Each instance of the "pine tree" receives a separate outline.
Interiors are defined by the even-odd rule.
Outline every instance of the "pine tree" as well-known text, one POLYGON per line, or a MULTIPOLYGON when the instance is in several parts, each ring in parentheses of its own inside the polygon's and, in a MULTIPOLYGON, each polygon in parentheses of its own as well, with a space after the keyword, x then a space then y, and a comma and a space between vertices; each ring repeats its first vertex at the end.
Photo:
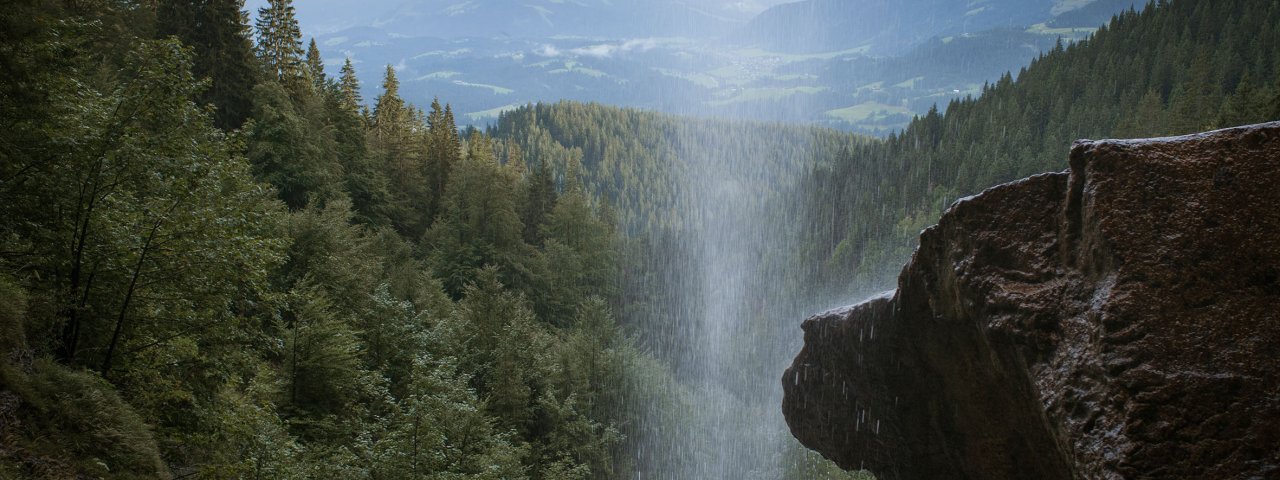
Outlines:
POLYGON ((334 151, 328 129, 313 126, 323 112, 301 111, 289 93, 281 85, 274 82, 264 82, 255 88, 254 117, 253 129, 247 135, 247 155, 258 177, 274 186, 280 198, 292 209, 301 209, 313 202, 342 197, 342 169, 334 151))
POLYGON ((373 133, 382 142, 393 144, 398 144, 404 141, 410 128, 409 121, 412 115, 406 103, 399 95, 399 82, 396 76, 395 70, 391 65, 387 65, 382 85, 383 93, 377 98, 372 114, 373 133))
POLYGON ((357 399, 362 374, 359 357, 360 342, 350 324, 335 314, 327 296, 312 284, 304 283, 289 294, 289 312, 290 322, 285 333, 287 396, 287 403, 294 414, 312 422, 325 416, 340 413, 357 399))
POLYGON ((268 76, 292 88, 305 75, 301 37, 301 33, 291 0, 268 0, 268 6, 259 9, 256 25, 258 37, 258 56, 268 76))
POLYGON ((417 360, 408 387, 409 395, 401 401, 390 419, 388 435, 374 447, 379 461, 373 465, 373 478, 436 479, 451 479, 462 478, 523 480, 528 478, 526 469, 521 463, 525 450, 514 447, 506 436, 495 427, 494 420, 477 407, 482 401, 468 384, 469 378, 451 363, 454 359, 446 358, 433 361, 424 355, 417 360))
POLYGON ((349 58, 342 68, 337 87, 329 90, 329 94, 325 96, 327 115, 332 124, 334 138, 337 144, 337 154, 345 175, 346 191, 358 216, 357 223, 379 227, 388 225, 388 180, 377 159, 371 154, 366 119, 360 110, 359 84, 349 58))
POLYGON ((314 89, 319 92, 324 90, 326 82, 326 75, 324 71, 324 63, 314 38, 312 38, 309 44, 306 56, 307 73, 312 82, 314 89))
POLYGON ((214 120, 218 127, 229 130, 239 128, 248 117, 252 108, 252 90, 258 80, 259 72, 247 17, 243 9, 243 0, 162 0, 157 7, 157 33, 161 36, 175 35, 185 44, 194 48, 195 56, 192 72, 197 78, 209 78, 210 84, 198 99, 203 103, 213 104, 216 109, 214 120))
POLYGON ((498 164, 488 138, 476 133, 468 141, 469 155, 451 171, 440 208, 441 212, 424 238, 432 248, 431 261, 447 292, 456 297, 460 297, 464 288, 484 266, 497 266, 505 285, 519 288, 528 284, 525 274, 528 270, 524 262, 529 253, 522 239, 523 226, 518 215, 515 192, 518 180, 498 164))
POLYGON ((557 193, 555 187, 555 182, 548 162, 544 160, 538 164, 526 178, 524 188, 526 196, 521 213, 522 220, 525 226, 524 231, 524 240, 531 245, 539 246, 543 244, 544 234, 542 225, 547 214, 554 209, 557 202, 557 193))
POLYGON ((1266 116, 1265 108, 1266 102, 1264 97, 1266 90, 1259 91, 1254 84, 1250 72, 1246 70, 1233 94, 1229 96, 1224 104, 1218 123, 1225 127, 1236 126, 1264 120, 1266 116))
POLYGON ((353 114, 358 113, 362 100, 359 90, 359 81, 350 58, 347 57, 340 71, 340 81, 339 79, 342 106, 353 114))
POLYGON ((457 164, 461 155, 461 142, 448 105, 442 107, 438 99, 433 99, 431 110, 426 119, 427 130, 427 158, 425 176, 429 188, 426 212, 432 219, 440 213, 441 201, 453 166, 457 164))

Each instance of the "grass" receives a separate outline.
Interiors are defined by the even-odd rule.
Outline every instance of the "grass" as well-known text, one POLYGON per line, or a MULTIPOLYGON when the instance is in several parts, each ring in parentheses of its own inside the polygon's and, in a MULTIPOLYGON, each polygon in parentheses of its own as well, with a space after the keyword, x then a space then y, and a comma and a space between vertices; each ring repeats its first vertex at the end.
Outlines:
POLYGON ((439 71, 418 77, 415 80, 419 81, 441 79, 448 79, 462 74, 461 72, 453 71, 439 71))
POLYGON ((838 51, 806 54, 792 54, 773 52, 757 48, 752 48, 740 50, 735 53, 739 56, 747 58, 771 58, 779 60, 784 63, 791 63, 810 60, 828 60, 850 55, 863 54, 870 50, 870 46, 863 46, 856 48, 838 51))
POLYGON ((788 88, 776 87, 763 87, 761 88, 749 88, 743 89, 734 96, 720 100, 706 102, 707 105, 715 107, 755 101, 770 100, 775 100, 799 94, 814 94, 823 92, 829 89, 825 87, 792 87, 788 88))
MULTIPOLYGON (((548 71, 549 74, 561 74, 576 73, 586 75, 594 78, 598 78, 608 76, 605 72, 593 69, 578 66, 575 64, 571 66, 566 65, 567 68, 556 69, 548 71)), ((570 64, 574 62, 566 62, 570 64)))
POLYGON ((469 113, 465 114, 466 118, 472 121, 477 121, 487 119, 495 119, 505 112, 517 109, 524 105, 519 104, 511 104, 487 110, 469 113))
POLYGON ((873 83, 872 83, 861 86, 856 89, 856 92, 860 93, 865 90, 876 91, 883 89, 884 85, 884 81, 878 81, 873 83))
POLYGON ((501 95, 513 94, 514 90, 508 88, 485 84, 465 82, 458 80, 453 81, 454 86, 455 85, 467 87, 481 88, 490 89, 494 94, 501 95))
POLYGON ((718 88, 722 85, 716 78, 710 75, 702 73, 692 73, 682 72, 674 70, 662 68, 655 68, 653 69, 663 75, 683 79, 691 82, 697 85, 707 88, 718 88))
POLYGON ((1062 36, 1067 36, 1073 38, 1094 33, 1098 29, 1085 27, 1072 27, 1054 28, 1048 27, 1046 23, 1041 23, 1030 26, 1026 31, 1028 33, 1041 35, 1062 36))
POLYGON ((1092 0, 1058 0, 1051 10, 1051 14, 1056 16, 1060 14, 1086 6, 1094 1, 1092 0))
POLYGON ((857 123, 872 120, 894 114, 904 113, 910 115, 915 113, 904 107, 885 104, 877 102, 867 102, 861 104, 843 108, 831 110, 824 112, 827 116, 847 122, 852 123, 857 123))
POLYGON ((705 72, 719 81, 719 83, 731 85, 744 85, 751 82, 752 72, 742 65, 735 64, 731 64, 705 72))
POLYGON ((897 88, 914 89, 916 82, 923 80, 924 78, 923 76, 919 76, 907 80, 894 85, 897 88))

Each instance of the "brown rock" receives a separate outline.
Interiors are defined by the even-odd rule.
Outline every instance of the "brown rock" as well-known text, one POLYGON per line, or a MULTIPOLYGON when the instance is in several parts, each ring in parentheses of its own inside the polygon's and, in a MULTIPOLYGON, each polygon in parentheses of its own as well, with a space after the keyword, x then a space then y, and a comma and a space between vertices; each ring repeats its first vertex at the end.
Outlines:
POLYGON ((1072 148, 1069 172, 1041 175, 1000 186, 954 204, 937 225, 921 233, 921 244, 900 277, 897 292, 847 309, 819 315, 804 321, 805 346, 783 377, 783 411, 795 437, 845 468, 873 470, 879 478, 1066 479, 1170 478, 1241 479, 1280 478, 1280 122, 1190 136, 1140 141, 1081 141, 1072 148))

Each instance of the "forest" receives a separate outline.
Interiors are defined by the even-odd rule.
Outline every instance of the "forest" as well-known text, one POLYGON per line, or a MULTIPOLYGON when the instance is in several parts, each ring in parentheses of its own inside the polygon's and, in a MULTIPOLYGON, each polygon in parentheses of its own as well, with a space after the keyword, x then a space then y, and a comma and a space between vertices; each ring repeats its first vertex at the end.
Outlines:
POLYGON ((731 422, 756 450, 741 470, 759 478, 863 478, 840 471, 759 418, 777 415, 776 395, 767 394, 799 339, 742 344, 719 359, 738 368, 714 383, 699 376, 700 346, 721 333, 687 320, 707 313, 717 278, 693 267, 716 261, 718 243, 739 241, 745 256, 718 259, 746 263, 738 322, 726 334, 755 339, 796 337, 795 317, 886 288, 911 253, 917 234, 958 198, 1015 178, 1063 168, 1072 139, 1180 134, 1280 118, 1280 3, 1254 0, 1162 1, 1119 15, 1087 40, 1060 44, 1024 69, 983 87, 981 94, 934 109, 883 140, 804 125, 676 116, 574 102, 530 105, 505 113, 493 128, 461 128, 445 98, 423 107, 406 103, 394 67, 386 66, 377 98, 364 99, 352 63, 328 72, 315 41, 305 41, 290 0, 274 0, 251 21, 240 0, 12 0, 0 15, 0 417, 0 478, 479 478, 506 479, 674 478, 699 469, 718 438, 707 438, 699 422, 731 422), (729 405, 714 418, 696 413, 710 401, 729 405))
POLYGON ((618 239, 607 208, 595 206, 577 174, 528 169, 517 148, 497 150, 494 140, 478 132, 460 133, 449 108, 436 103, 424 111, 401 100, 392 68, 383 80, 383 94, 365 105, 350 67, 325 73, 313 43, 305 50, 290 1, 273 2, 251 29, 238 1, 58 2, 17 1, 3 14, 3 157, 0 192, 3 311, 3 445, 0 478, 612 478, 628 470, 624 429, 637 421, 639 399, 661 388, 661 369, 621 334, 612 313, 618 239))

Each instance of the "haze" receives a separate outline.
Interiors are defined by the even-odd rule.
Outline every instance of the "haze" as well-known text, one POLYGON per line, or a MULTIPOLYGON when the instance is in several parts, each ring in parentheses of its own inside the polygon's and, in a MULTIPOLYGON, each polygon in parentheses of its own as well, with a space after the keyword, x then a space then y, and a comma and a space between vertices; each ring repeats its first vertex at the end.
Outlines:
MULTIPOLYGON (((349 57, 357 68, 366 98, 376 97, 387 64, 398 70, 404 97, 416 105, 427 105, 435 98, 448 99, 462 124, 489 125, 503 112, 531 103, 577 100, 684 114, 801 122, 878 135, 904 127, 912 117, 981 91, 982 85, 1020 68, 1059 41, 1070 42, 1085 37, 1115 13, 1135 5, 1135 0, 984 0, 957 2, 950 0, 810 0, 788 3, 777 0, 652 1, 560 0, 401 0, 356 3, 339 0, 311 0, 295 4, 304 35, 315 37, 331 74, 349 57)), ((254 13, 266 0, 252 0, 245 7, 254 13)))

